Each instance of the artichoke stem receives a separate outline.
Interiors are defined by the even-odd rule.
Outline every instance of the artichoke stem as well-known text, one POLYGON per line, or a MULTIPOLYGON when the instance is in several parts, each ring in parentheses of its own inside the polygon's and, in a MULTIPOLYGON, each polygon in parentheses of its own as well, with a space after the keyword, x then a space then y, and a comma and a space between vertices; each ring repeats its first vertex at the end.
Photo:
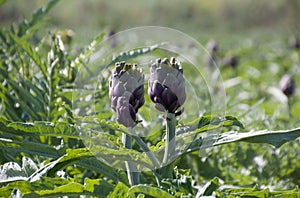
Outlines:
POLYGON ((157 169, 159 166, 159 164, 158 160, 151 150, 149 148, 145 142, 138 136, 135 133, 132 137, 136 142, 142 149, 146 154, 151 161, 154 167, 152 168, 157 169))
MULTIPOLYGON (((125 161, 125 164, 127 172, 128 178, 130 185, 136 185, 140 183, 139 176, 139 172, 138 172, 136 164, 132 162, 125 161)), ((132 137, 128 136, 127 134, 123 133, 122 136, 122 142, 125 147, 125 148, 132 149, 132 137)), ((131 128, 128 128, 128 131, 132 131, 135 129, 131 128)))
POLYGON ((167 123, 166 128, 167 135, 166 136, 166 142, 165 151, 164 155, 163 162, 162 174, 164 178, 172 178, 173 176, 173 170, 174 166, 171 162, 175 156, 176 142, 176 137, 175 139, 176 134, 175 133, 176 125, 176 121, 175 114, 173 113, 167 113, 167 117, 166 119, 167 123))
POLYGON ((288 112, 289 118, 290 119, 293 117, 292 112, 292 107, 290 106, 292 106, 291 102, 291 98, 288 98, 287 105, 288 112))

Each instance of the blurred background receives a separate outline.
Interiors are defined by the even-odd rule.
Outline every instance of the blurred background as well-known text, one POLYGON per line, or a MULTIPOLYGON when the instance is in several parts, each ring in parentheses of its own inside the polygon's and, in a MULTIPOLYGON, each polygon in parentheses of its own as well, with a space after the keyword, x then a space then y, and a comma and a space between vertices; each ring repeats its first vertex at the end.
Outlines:
MULTIPOLYGON (((140 1, 140 0, 121 1, 113 0, 108 1, 102 0, 63 0, 52 10, 47 22, 47 26, 52 25, 52 28, 65 29, 72 29, 75 33, 74 38, 78 38, 79 42, 87 43, 96 35, 103 31, 112 31, 116 32, 137 26, 152 25, 171 27, 177 29, 186 33, 201 41, 204 41, 211 37, 223 39, 221 42, 226 42, 245 37, 257 38, 262 37, 266 38, 279 36, 283 34, 287 37, 298 33, 300 28, 300 24, 298 20, 300 17, 300 0, 279 0, 275 1, 261 0, 226 0, 204 1, 188 0, 184 1, 176 0, 171 1, 161 0, 140 1)), ((13 21, 18 22, 25 18, 30 18, 32 12, 41 6, 46 4, 47 0, 32 0, 28 1, 20 0, 8 0, 0 8, 0 26, 8 26, 13 21)))

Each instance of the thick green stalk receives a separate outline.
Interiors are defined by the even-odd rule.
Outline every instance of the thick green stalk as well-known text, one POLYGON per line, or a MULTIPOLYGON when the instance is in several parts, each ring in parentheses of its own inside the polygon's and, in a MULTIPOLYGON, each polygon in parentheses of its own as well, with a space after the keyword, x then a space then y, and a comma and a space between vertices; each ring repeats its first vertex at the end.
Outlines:
MULTIPOLYGON (((125 164, 127 171, 129 183, 132 185, 136 185, 140 183, 139 177, 140 175, 137 169, 137 167, 135 163, 126 161, 125 164)), ((122 142, 125 147, 125 148, 132 149, 132 137, 128 136, 127 134, 123 133, 122 136, 122 142)), ((134 133, 134 129, 132 128, 128 128, 128 131, 133 131, 134 133)))
POLYGON ((291 98, 288 98, 287 105, 287 106, 289 117, 290 120, 293 116, 292 113, 292 107, 291 109, 292 104, 291 103, 291 98))
POLYGON ((173 163, 170 162, 174 159, 172 159, 175 155, 176 144, 176 140, 175 136, 176 136, 175 132, 176 128, 176 121, 175 114, 169 113, 167 113, 166 120, 167 121, 166 128, 166 139, 165 150, 164 154, 163 163, 162 174, 163 178, 172 178, 173 172, 173 167, 174 169, 173 163))
POLYGON ((153 153, 146 144, 139 136, 135 135, 131 136, 133 137, 138 145, 139 145, 149 158, 150 159, 154 166, 153 168, 156 169, 159 167, 159 164, 157 159, 153 153))
POLYGON ((153 165, 154 166, 152 171, 156 179, 158 186, 160 186, 160 180, 161 180, 160 176, 156 173, 156 169, 158 169, 160 165, 159 164, 158 160, 154 154, 149 148, 143 140, 136 134, 135 134, 134 130, 131 130, 132 137, 136 142, 142 149, 146 154, 151 161, 153 165))

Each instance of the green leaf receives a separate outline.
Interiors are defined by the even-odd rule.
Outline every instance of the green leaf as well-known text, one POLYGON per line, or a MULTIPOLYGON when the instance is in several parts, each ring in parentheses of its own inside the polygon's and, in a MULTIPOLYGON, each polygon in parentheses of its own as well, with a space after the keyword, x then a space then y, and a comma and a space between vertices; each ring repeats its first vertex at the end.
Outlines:
POLYGON ((179 125, 179 129, 177 133, 177 134, 182 135, 186 137, 187 136, 194 135, 212 130, 217 129, 224 127, 231 127, 235 126, 240 128, 244 128, 243 124, 239 121, 236 117, 228 115, 223 117, 221 116, 205 115, 185 125, 179 125))
POLYGON ((102 179, 93 179, 85 178, 84 185, 66 179, 58 178, 45 178, 41 180, 43 181, 31 182, 32 183, 26 182, 17 182, 9 184, 7 187, 0 189, 0 193, 7 193, 12 190, 18 188, 23 193, 24 197, 39 197, 43 196, 44 197, 48 196, 52 197, 65 196, 70 196, 72 195, 77 196, 84 195, 100 197, 106 197, 114 189, 114 185, 113 185, 106 181, 102 179), (39 185, 42 183, 44 185, 39 185))
POLYGON ((215 178, 205 184, 199 191, 197 194, 197 197, 207 196, 211 196, 213 192, 217 190, 219 187, 219 179, 217 178, 215 178))
POLYGON ((116 63, 120 61, 125 61, 129 59, 137 57, 141 55, 146 54, 157 49, 162 46, 166 44, 164 43, 159 43, 161 44, 157 44, 147 47, 134 49, 129 51, 120 53, 119 55, 112 59, 112 61, 105 67, 108 67, 115 64, 116 63))
POLYGON ((86 178, 84 182, 84 184, 85 190, 92 193, 98 197, 107 197, 108 194, 114 190, 114 185, 113 185, 107 181, 102 179, 92 179, 86 178))
POLYGON ((133 186, 129 189, 129 193, 132 194, 137 193, 141 193, 154 197, 160 197, 169 198, 173 198, 174 196, 163 190, 157 187, 147 185, 143 184, 138 185, 134 186, 133 186))
MULTIPOLYGON (((18 85, 15 81, 8 79, 7 81, 18 94, 18 97, 25 101, 25 102, 34 104, 40 111, 43 110, 43 106, 44 106, 43 102, 41 102, 42 97, 34 97, 28 90, 24 89, 24 84, 22 86, 18 85)), ((29 84, 27 80, 27 83, 25 85, 27 85, 29 84)), ((33 87, 33 86, 34 85, 30 86, 33 87)))
POLYGON ((97 157, 103 158, 103 159, 107 160, 116 159, 114 160, 119 160, 123 162, 127 161, 136 163, 140 165, 142 165, 151 169, 155 168, 153 162, 149 160, 146 153, 142 152, 139 152, 132 149, 128 149, 124 148, 120 149, 113 149, 103 146, 92 146, 94 147, 90 148, 91 152, 97 157))
POLYGON ((68 138, 72 138, 79 139, 79 135, 78 128, 75 126, 71 124, 64 122, 56 122, 55 124, 51 122, 41 121, 37 121, 33 123, 14 122, 10 123, 5 126, 6 125, 0 125, 0 131, 13 133, 17 135, 23 135, 38 136, 42 135, 47 136, 52 136, 56 137, 59 136, 68 138))
POLYGON ((12 192, 13 191, 17 189, 21 191, 23 195, 24 194, 30 193, 32 192, 41 190, 52 189, 56 186, 66 185, 66 184, 70 182, 66 179, 60 178, 52 178, 46 177, 48 178, 43 178, 42 180, 34 182, 22 181, 16 181, 8 183, 7 185, 1 188, 0 189, 0 195, 4 197, 9 197, 9 196, 12 192))
POLYGON ((65 150, 65 148, 61 148, 54 145, 49 145, 31 141, 27 140, 20 141, 16 140, 0 138, 0 149, 1 149, 8 152, 8 153, 13 152, 21 152, 34 155, 43 156, 53 158, 57 158, 64 154, 65 150))
POLYGON ((11 182, 11 181, 22 180, 26 180, 27 178, 25 173, 19 165, 20 164, 18 164, 14 162, 8 162, 3 165, 0 166, 0 183, 11 182))
POLYGON ((216 191, 217 196, 224 197, 270 197, 270 192, 268 188, 264 189, 259 189, 258 186, 254 186, 253 188, 228 188, 224 189, 220 192, 216 191))
MULTIPOLYGON (((50 0, 46 6, 40 8, 34 12, 30 20, 29 21, 25 20, 19 25, 19 29, 18 36, 22 36, 25 34, 26 34, 33 31, 30 29, 36 29, 35 26, 42 21, 42 20, 48 13, 56 4, 59 0, 50 0)), ((29 34, 31 35, 33 33, 29 34)))
POLYGON ((231 143, 234 142, 238 142, 240 141, 252 143, 267 143, 271 144, 277 148, 278 148, 284 144, 284 143, 295 140, 296 138, 300 137, 300 127, 295 129, 287 130, 271 131, 265 130, 249 132, 245 133, 229 132, 224 133, 219 135, 216 141, 213 145, 213 146, 231 143))
POLYGON ((233 116, 228 115, 223 117, 218 116, 206 115, 201 117, 198 123, 198 129, 204 128, 208 126, 225 126, 227 127, 236 126, 240 128, 244 128, 243 124, 236 118, 233 116))
MULTIPOLYGON (((226 132, 221 134, 217 134, 209 135, 198 140, 196 139, 191 142, 191 146, 181 152, 180 155, 184 155, 190 152, 198 150, 201 148, 208 148, 220 145, 227 144, 235 142, 261 143, 267 143, 272 145, 278 148, 287 142, 292 141, 299 137, 300 137, 300 127, 294 129, 288 130, 270 131, 266 130, 247 132, 238 132, 234 131, 226 132)), ((181 138, 185 136, 179 136, 181 138)), ((197 133, 197 129, 196 132, 191 133, 197 133)))
POLYGON ((115 191, 113 191, 106 197, 110 198, 114 198, 116 197, 123 198, 134 198, 134 195, 128 192, 129 188, 125 185, 123 183, 119 182, 116 186, 114 190, 115 191))
POLYGON ((75 164, 75 163, 83 167, 94 171, 102 174, 113 180, 118 181, 120 181, 126 184, 128 183, 126 179, 125 180, 126 176, 123 175, 115 169, 100 161, 95 158, 92 153, 85 148, 80 149, 68 150, 67 149, 67 153, 61 157, 36 171, 35 173, 30 176, 29 181, 34 181, 39 180, 42 176, 46 174, 53 175, 58 171, 61 170, 67 166, 75 164))
POLYGON ((38 169, 36 165, 30 158, 24 157, 22 159, 22 167, 20 167, 20 165, 14 162, 8 162, 3 165, 0 166, 0 183, 4 183, 14 181, 23 180, 27 180, 28 176, 29 176, 38 169))
POLYGON ((41 57, 40 54, 38 54, 26 40, 23 40, 15 35, 11 33, 9 34, 13 41, 23 49, 26 53, 35 63, 40 69, 41 73, 42 72, 44 80, 45 78, 46 80, 48 76, 46 64, 43 62, 41 57))
POLYGON ((22 159, 22 168, 26 174, 28 176, 29 176, 35 172, 35 170, 36 172, 38 168, 37 166, 32 159, 29 158, 24 156, 22 159))
POLYGON ((55 165, 55 166, 52 167, 51 170, 49 168, 48 173, 50 175, 54 175, 57 171, 61 170, 67 166, 75 163, 81 160, 83 160, 90 157, 93 157, 92 153, 87 150, 88 149, 83 148, 82 149, 68 150, 67 151, 65 155, 60 158, 56 161, 54 161, 55 165))
POLYGON ((44 196, 44 197, 48 196, 57 197, 63 196, 80 195, 89 195, 90 193, 84 191, 84 186, 78 183, 74 182, 69 182, 68 184, 60 186, 57 187, 52 190, 43 190, 32 192, 28 194, 25 194, 24 197, 39 197, 44 196))
POLYGON ((229 126, 236 126, 242 129, 244 128, 244 126, 242 122, 235 117, 233 116, 227 115, 226 117, 225 115, 225 120, 228 121, 229 121, 229 126))
POLYGON ((269 193, 274 197, 279 198, 294 197, 298 197, 296 198, 300 197, 300 192, 298 188, 298 187, 295 188, 291 190, 277 191, 276 191, 269 193))
POLYGON ((92 170, 98 173, 100 173, 113 180, 116 182, 120 182, 119 181, 125 184, 125 185, 129 185, 128 182, 126 174, 122 171, 119 171, 108 165, 102 162, 96 158, 94 157, 89 157, 91 158, 87 158, 78 162, 78 166, 79 165, 87 169, 92 170))

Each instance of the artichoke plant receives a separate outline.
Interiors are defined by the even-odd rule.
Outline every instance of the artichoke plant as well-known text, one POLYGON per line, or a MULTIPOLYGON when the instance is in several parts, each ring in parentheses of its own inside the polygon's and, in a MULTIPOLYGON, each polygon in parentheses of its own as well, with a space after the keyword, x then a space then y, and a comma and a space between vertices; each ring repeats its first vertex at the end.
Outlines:
POLYGON ((148 93, 151 99, 155 104, 156 109, 160 111, 178 115, 182 112, 181 106, 182 106, 186 99, 185 85, 185 81, 183 77, 183 70, 180 62, 176 61, 176 60, 173 56, 170 61, 166 58, 162 60, 158 58, 151 66, 149 83, 148 84, 148 93))
POLYGON ((176 136, 175 132, 176 128, 176 116, 181 114, 183 110, 182 106, 186 99, 185 85, 185 81, 183 77, 183 70, 180 62, 176 61, 176 60, 173 56, 170 60, 166 58, 162 60, 158 59, 151 65, 150 74, 150 78, 148 84, 148 93, 151 99, 155 104, 156 109, 166 113, 166 137, 165 150, 162 165, 163 166, 162 173, 163 178, 172 178, 172 171, 174 166, 171 162, 175 159, 177 154, 176 147, 176 136))
MULTIPOLYGON (((117 112, 117 122, 124 125, 125 127, 129 128, 129 131, 134 132, 133 127, 138 123, 136 115, 139 109, 145 102, 144 97, 144 76, 141 69, 140 70, 136 64, 128 64, 123 61, 121 62, 117 62, 115 65, 109 86, 110 93, 109 94, 111 102, 111 106, 114 111, 117 112)), ((139 174, 137 171, 137 166, 132 162, 125 161, 128 177, 130 184, 135 185, 139 184, 139 174)), ((131 149, 132 147, 132 137, 128 136, 124 132, 122 135, 122 142, 126 148, 131 149)))
POLYGON ((110 85, 110 92, 109 94, 111 102, 111 106, 114 111, 117 112, 117 121, 127 127, 134 127, 138 123, 136 115, 139 109, 145 102, 144 97, 144 75, 142 74, 142 70, 138 68, 137 64, 128 64, 124 62, 117 62, 111 78, 110 85))

